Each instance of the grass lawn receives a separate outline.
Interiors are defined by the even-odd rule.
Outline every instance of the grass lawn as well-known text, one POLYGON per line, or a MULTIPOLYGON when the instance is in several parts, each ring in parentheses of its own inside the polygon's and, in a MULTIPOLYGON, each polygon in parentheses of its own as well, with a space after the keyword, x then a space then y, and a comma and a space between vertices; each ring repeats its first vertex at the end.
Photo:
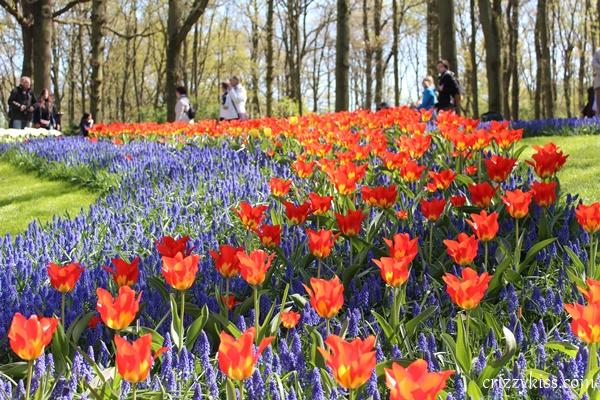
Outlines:
POLYGON ((39 178, 32 174, 24 173, 10 164, 0 161, 0 236, 9 233, 14 234, 23 232, 31 222, 37 219, 42 223, 48 221, 55 215, 63 215, 67 213, 72 216, 78 214, 82 208, 86 208, 96 200, 97 196, 88 191, 84 190, 63 182, 46 180, 39 178))
MULTIPOLYGON (((563 192, 578 193, 585 203, 600 201, 600 136, 549 136, 523 139, 523 143, 529 145, 542 145, 549 142, 553 142, 561 148, 565 154, 570 154, 565 165, 558 175, 561 183, 561 188, 563 192)), ((523 154, 520 159, 529 158, 534 151, 532 148, 528 148, 523 154)))

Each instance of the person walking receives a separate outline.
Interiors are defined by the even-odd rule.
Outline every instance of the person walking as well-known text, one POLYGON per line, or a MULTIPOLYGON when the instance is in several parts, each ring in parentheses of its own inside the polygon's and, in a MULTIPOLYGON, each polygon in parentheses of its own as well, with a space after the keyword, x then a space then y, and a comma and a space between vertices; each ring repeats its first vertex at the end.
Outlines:
POLYGON ((234 120, 239 118, 234 108, 231 97, 229 94, 230 86, 228 82, 222 82, 221 85, 220 105, 220 109, 219 120, 224 121, 234 120))
POLYGON ((55 114, 55 109, 53 100, 48 89, 44 89, 40 95, 40 96, 34 110, 32 120, 34 128, 41 128, 49 130, 57 128, 57 124, 55 114))
POLYGON ((194 116, 195 113, 188 97, 186 88, 182 86, 176 87, 177 102, 175 108, 176 117, 175 122, 193 123, 194 116))
POLYGON ((424 87, 422 96, 421 103, 414 107, 418 110, 428 110, 432 109, 435 105, 437 101, 437 95, 435 89, 435 85, 434 80, 432 76, 427 76, 422 80, 423 89, 424 87))
POLYGON ((79 133, 81 136, 88 137, 89 135, 89 130, 93 127, 94 123, 93 117, 91 113, 87 112, 85 112, 82 117, 80 121, 79 128, 80 129, 79 133))
POLYGON ((247 93, 240 80, 237 76, 233 76, 229 81, 230 87, 228 94, 231 100, 233 108, 238 119, 243 120, 247 120, 248 116, 246 112, 247 93))
POLYGON ((594 106, 594 111, 596 116, 600 115, 600 106, 598 103, 598 99, 600 99, 600 49, 597 49, 593 55, 592 64, 594 77, 593 86, 595 94, 594 99, 595 99, 594 106))
POLYGON ((438 83, 438 100, 436 107, 438 111, 445 110, 453 110, 460 115, 460 103, 461 97, 459 84, 453 72, 450 71, 450 66, 448 60, 439 60, 437 66, 439 74, 438 83))
POLYGON ((34 106, 36 102, 35 96, 31 89, 31 81, 29 77, 23 76, 20 81, 20 85, 15 88, 11 93, 8 100, 10 125, 10 128, 17 129, 23 129, 27 127, 30 127, 34 110, 34 106))

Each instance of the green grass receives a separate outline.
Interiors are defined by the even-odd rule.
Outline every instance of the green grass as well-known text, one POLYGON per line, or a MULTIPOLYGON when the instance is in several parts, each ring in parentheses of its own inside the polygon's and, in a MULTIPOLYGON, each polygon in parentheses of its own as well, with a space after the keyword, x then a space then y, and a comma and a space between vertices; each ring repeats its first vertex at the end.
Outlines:
POLYGON ((10 164, 0 161, 0 236, 8 233, 15 234, 23 232, 32 221, 37 220, 43 223, 51 219, 55 215, 67 215, 74 216, 81 212, 82 208, 86 208, 97 199, 97 195, 64 182, 41 179, 32 174, 25 173, 10 164))
MULTIPOLYGON (((569 154, 566 164, 558 174, 562 192, 578 193, 585 203, 600 201, 600 136, 548 136, 523 139, 523 143, 529 145, 542 145, 549 142, 553 142, 561 148, 565 154, 569 154)), ((522 154, 521 159, 529 159, 534 150, 530 147, 522 154)))

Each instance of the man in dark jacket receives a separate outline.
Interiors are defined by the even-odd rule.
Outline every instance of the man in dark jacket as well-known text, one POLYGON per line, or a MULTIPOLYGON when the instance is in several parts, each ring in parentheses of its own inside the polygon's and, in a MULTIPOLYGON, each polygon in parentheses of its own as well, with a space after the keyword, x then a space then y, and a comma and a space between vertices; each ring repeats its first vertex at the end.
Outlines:
POLYGON ((458 114, 460 111, 460 90, 459 85, 454 75, 454 73, 449 70, 449 64, 447 60, 439 60, 437 67, 439 73, 438 84, 438 89, 439 93, 438 100, 436 107, 438 110, 455 110, 458 114))
POLYGON ((22 129, 30 126, 36 100, 31 88, 31 81, 29 77, 23 76, 20 81, 20 85, 15 88, 11 93, 8 100, 9 109, 10 127, 16 129, 22 129))

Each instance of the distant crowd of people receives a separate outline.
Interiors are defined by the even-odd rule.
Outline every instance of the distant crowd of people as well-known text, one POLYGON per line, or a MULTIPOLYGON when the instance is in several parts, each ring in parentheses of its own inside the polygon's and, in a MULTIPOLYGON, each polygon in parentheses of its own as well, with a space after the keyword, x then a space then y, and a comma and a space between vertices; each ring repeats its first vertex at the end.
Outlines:
MULTIPOLYGON (((21 77, 19 85, 12 90, 8 100, 9 120, 9 127, 13 129, 37 128, 41 128, 49 130, 60 130, 62 113, 57 110, 54 101, 54 97, 48 89, 43 89, 37 99, 31 87, 31 79, 26 76, 21 77)), ((80 135, 87 136, 94 122, 91 113, 85 113, 79 122, 80 135)))

